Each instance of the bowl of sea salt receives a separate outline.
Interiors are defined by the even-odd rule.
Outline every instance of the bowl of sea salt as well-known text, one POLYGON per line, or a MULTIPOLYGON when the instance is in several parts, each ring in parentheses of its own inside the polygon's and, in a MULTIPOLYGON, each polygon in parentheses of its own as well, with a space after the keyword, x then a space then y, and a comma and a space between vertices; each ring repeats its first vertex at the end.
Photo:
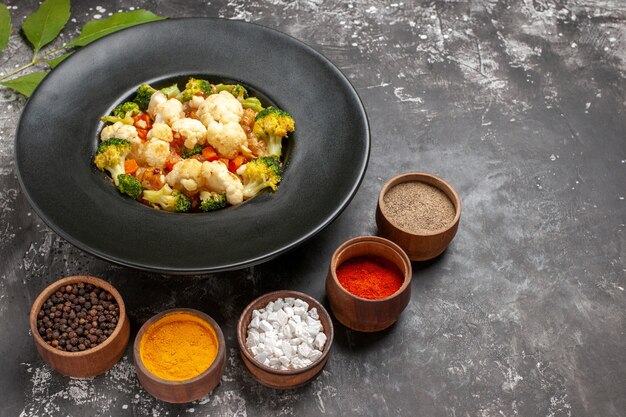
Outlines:
POLYGON ((291 389, 299 387, 312 380, 323 368, 327 361, 333 339, 333 327, 329 314, 317 300, 301 292, 284 290, 266 294, 252 301, 243 312, 238 323, 238 341, 242 359, 246 367, 257 381, 268 387, 276 389, 291 389))

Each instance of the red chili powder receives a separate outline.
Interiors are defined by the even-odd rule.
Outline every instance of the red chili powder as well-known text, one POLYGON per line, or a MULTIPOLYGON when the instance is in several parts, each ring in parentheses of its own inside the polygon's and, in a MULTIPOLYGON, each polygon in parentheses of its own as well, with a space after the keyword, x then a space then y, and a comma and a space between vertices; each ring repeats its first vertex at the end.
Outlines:
POLYGON ((404 276, 396 265, 392 262, 384 258, 363 256, 350 259, 341 264, 337 269, 336 274, 341 285, 349 292, 359 297, 369 299, 378 299, 387 297, 395 293, 402 285, 404 281, 404 276))

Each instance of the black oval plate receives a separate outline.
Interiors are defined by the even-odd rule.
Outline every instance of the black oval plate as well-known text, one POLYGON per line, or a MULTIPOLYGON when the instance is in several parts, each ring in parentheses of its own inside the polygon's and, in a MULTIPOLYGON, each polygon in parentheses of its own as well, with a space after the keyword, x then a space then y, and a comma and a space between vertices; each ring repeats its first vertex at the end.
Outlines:
POLYGON ((348 204, 356 192, 367 168, 370 146, 370 134, 365 110, 356 92, 342 73, 325 57, 301 42, 280 32, 249 23, 219 19, 194 18, 167 20, 141 25, 110 35, 78 51, 47 76, 31 98, 23 112, 16 135, 15 152, 18 177, 23 190, 35 211, 55 232, 82 250, 118 264, 161 273, 184 274, 205 273, 236 269, 267 261, 306 241, 332 222, 348 204), (283 180, 276 193, 264 193, 243 204, 212 213, 178 214, 155 210, 120 195, 105 175, 94 168, 91 162, 100 128, 99 118, 144 82, 152 83, 189 75, 237 80, 259 92, 293 115, 296 122, 296 134, 291 143, 283 180))

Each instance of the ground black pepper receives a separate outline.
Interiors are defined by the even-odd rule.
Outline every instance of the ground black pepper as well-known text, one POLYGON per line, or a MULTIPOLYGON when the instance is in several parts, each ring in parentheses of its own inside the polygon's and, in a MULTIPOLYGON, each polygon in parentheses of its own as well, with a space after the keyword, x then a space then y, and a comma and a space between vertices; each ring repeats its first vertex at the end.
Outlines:
POLYGON ((119 307, 113 296, 108 291, 87 283, 76 283, 69 285, 63 286, 44 302, 37 316, 37 328, 44 341, 54 348, 69 352, 83 351, 94 347, 104 342, 115 330, 119 317, 119 307))
POLYGON ((391 223, 400 228, 409 232, 418 233, 425 231, 435 231, 450 226, 454 220, 456 213, 453 203, 443 191, 431 185, 418 181, 409 181, 395 185, 389 189, 383 197, 384 204, 383 213, 391 223))

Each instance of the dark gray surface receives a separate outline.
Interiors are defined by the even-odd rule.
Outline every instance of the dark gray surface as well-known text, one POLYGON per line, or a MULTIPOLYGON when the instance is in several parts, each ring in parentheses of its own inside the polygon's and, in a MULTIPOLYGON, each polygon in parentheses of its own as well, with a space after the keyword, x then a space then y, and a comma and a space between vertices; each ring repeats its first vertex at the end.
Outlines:
MULTIPOLYGON (((25 100, 1 89, 0 132, 0 376, 1 416, 96 415, 186 415, 237 416, 303 415, 448 416, 626 416, 625 314, 626 308, 626 139, 624 71, 626 67, 626 4, 620 0, 584 0, 385 2, 352 3, 318 1, 249 3, 242 0, 201 2, 156 0, 130 1, 75 2, 66 40, 102 6, 108 11, 139 6, 167 16, 207 15, 249 20, 286 32, 308 43, 336 63, 357 89, 368 112, 372 133, 372 155, 366 178, 351 205, 329 228, 296 250, 258 267, 202 277, 166 277, 118 267, 84 254, 51 232, 31 211, 17 183, 13 159, 14 130, 25 100), (260 387, 247 373, 238 356, 235 331, 237 318, 250 299, 274 289, 299 289, 323 301, 326 269, 333 249, 352 236, 376 233, 374 212, 378 190, 392 175, 411 170, 431 172, 451 182, 465 204, 459 231, 449 250, 434 262, 414 264, 412 300, 399 322, 386 332, 373 335, 354 334, 337 323, 335 343, 325 370, 314 382, 293 392, 280 392, 260 387), (45 285, 63 276, 83 273, 104 277, 118 287, 129 307, 134 331, 153 314, 170 307, 195 307, 208 313, 222 326, 229 349, 224 381, 211 395, 196 403, 175 406, 157 402, 139 387, 128 355, 106 375, 87 380, 69 379, 53 372, 39 360, 27 330, 27 315, 31 302, 45 285)), ((16 33, 0 60, 0 69, 5 72, 29 59, 29 48, 16 33)), ((18 23, 38 2, 7 1, 18 23)))

